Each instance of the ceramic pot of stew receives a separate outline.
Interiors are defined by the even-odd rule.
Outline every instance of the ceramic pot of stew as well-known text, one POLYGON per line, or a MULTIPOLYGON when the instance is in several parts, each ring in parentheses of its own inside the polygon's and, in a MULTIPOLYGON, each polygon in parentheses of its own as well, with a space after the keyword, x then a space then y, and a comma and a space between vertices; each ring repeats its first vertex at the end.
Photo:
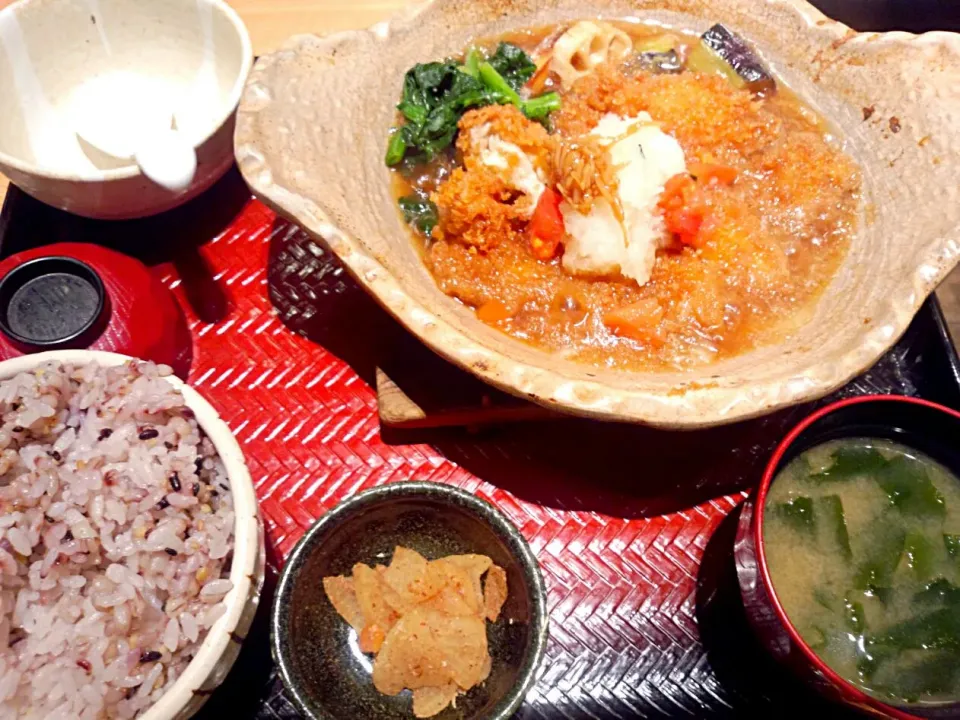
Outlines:
MULTIPOLYGON (((734 554, 742 597, 752 629, 770 653, 827 698, 875 716, 894 718, 960 718, 960 664, 953 662, 952 696, 897 698, 880 691, 861 675, 841 675, 825 658, 829 644, 826 633, 811 636, 808 625, 791 620, 789 600, 800 597, 787 582, 777 583, 795 570, 792 557, 789 570, 783 570, 783 545, 777 558, 782 567, 771 574, 772 536, 769 529, 783 514, 785 493, 774 491, 778 480, 786 483, 802 462, 807 480, 829 476, 825 471, 816 472, 816 459, 824 457, 823 451, 834 452, 831 471, 838 461, 838 447, 859 447, 862 452, 864 438, 878 447, 901 448, 936 467, 938 482, 956 482, 960 474, 960 412, 917 398, 897 396, 866 396, 843 400, 824 407, 805 419, 780 443, 766 467, 759 488, 744 504, 738 527, 734 554)), ((935 592, 938 601, 948 598, 953 604, 946 610, 937 610, 937 620, 946 618, 954 632, 948 638, 924 638, 932 652, 956 653, 960 647, 960 590, 953 579, 931 578, 923 592, 909 595, 917 601, 917 617, 927 618, 932 606, 924 605, 935 592)), ((877 643, 903 637, 902 629, 924 632, 925 625, 914 618, 888 626, 873 635, 863 627, 863 607, 841 595, 840 614, 847 613, 854 604, 859 612, 859 646, 877 658, 877 643)), ((868 552, 871 544, 860 522, 864 514, 854 510, 855 522, 848 527, 842 514, 848 556, 853 544, 852 568, 860 561, 859 551, 868 552)), ((919 581, 907 533, 907 544, 893 571, 919 581)), ((960 568, 959 547, 948 550, 929 546, 960 568)), ((815 567, 827 588, 834 576, 826 561, 815 567)), ((880 512, 895 513, 908 510, 897 505, 904 497, 891 495, 890 506, 880 512)), ((950 524, 938 516, 937 521, 923 520, 921 527, 945 533, 937 523, 950 524)), ((797 535, 796 569, 806 562, 799 546, 805 541, 797 535)), ((944 534, 944 545, 960 543, 960 536, 944 534)), ((794 486, 790 487, 791 507, 799 502, 794 486)), ((944 503, 944 495, 933 490, 932 502, 944 503)), ((792 522, 802 524, 803 513, 793 513, 792 522)), ((814 587, 810 595, 815 598, 821 587, 814 587)), ((950 663, 937 662, 934 667, 949 667, 950 663)), ((919 650, 910 650, 910 658, 918 656, 919 650)), ((931 672, 922 677, 932 683, 931 672)), ((883 523, 872 522, 870 527, 881 527, 883 523)), ((882 478, 876 483, 887 489, 882 478)))

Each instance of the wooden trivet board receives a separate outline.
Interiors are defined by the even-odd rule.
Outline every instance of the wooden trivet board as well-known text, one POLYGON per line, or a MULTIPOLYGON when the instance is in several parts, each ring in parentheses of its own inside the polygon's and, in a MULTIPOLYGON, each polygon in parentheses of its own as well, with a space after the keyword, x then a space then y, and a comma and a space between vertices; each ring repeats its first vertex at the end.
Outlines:
POLYGON ((540 406, 497 390, 439 357, 408 335, 393 347, 394 351, 376 369, 376 391, 380 421, 386 426, 412 429, 499 424, 555 418, 558 414, 540 406))

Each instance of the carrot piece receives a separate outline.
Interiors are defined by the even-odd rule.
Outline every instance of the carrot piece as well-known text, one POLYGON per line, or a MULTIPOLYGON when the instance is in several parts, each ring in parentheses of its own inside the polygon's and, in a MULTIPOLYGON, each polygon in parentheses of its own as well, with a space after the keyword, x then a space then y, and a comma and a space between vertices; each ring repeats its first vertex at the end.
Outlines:
POLYGON ((498 300, 490 300, 478 308, 476 312, 477 317, 483 322, 493 324, 506 320, 512 317, 512 313, 503 303, 498 300))
POLYGON ((554 189, 546 188, 540 198, 529 223, 530 245, 534 256, 541 260, 549 260, 554 256, 565 235, 565 229, 562 215, 559 208, 562 198, 554 189))
POLYGON ((708 163, 693 163, 688 168, 689 173, 699 182, 703 183, 707 183, 715 179, 719 183, 723 185, 732 185, 738 176, 738 171, 730 166, 708 163))
POLYGON ((550 61, 552 58, 552 52, 539 66, 535 72, 527 82, 526 86, 532 95, 541 95, 545 88, 545 84, 549 76, 550 70, 550 61))
POLYGON ((650 297, 637 302, 609 311, 603 315, 602 320, 605 326, 617 336, 629 338, 641 343, 659 347, 664 343, 658 331, 663 315, 663 311, 658 302, 650 297))

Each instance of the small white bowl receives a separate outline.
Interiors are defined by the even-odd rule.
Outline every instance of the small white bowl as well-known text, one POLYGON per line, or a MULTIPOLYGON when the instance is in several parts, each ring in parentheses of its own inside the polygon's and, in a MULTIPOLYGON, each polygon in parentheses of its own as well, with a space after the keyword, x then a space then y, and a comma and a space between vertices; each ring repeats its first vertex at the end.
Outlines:
MULTIPOLYGON (((224 679, 235 661, 255 615, 264 579, 265 559, 263 528, 252 481, 239 446, 230 429, 213 408, 199 393, 174 376, 165 378, 184 395, 185 403, 195 414, 197 422, 212 442, 225 466, 231 487, 236 518, 234 532, 234 552, 229 578, 234 586, 224 599, 226 612, 209 631, 197 654, 171 688, 152 706, 139 716, 137 720, 185 720, 195 714, 224 679)), ((116 366, 131 361, 130 357, 108 352, 84 350, 63 350, 28 355, 0 362, 0 381, 31 370, 44 363, 53 361, 81 365, 95 362, 104 367, 116 366)))
POLYGON ((158 213, 183 203, 205 190, 232 166, 235 110, 253 58, 249 35, 237 14, 223 0, 21 0, 0 11, 0 95, 4 100, 4 112, 0 117, 0 171, 27 193, 48 204, 89 218, 116 219, 141 217, 158 213), (193 181, 182 191, 167 190, 147 179, 132 161, 119 161, 96 151, 77 137, 70 111, 72 93, 88 79, 113 72, 134 73, 184 100, 187 106, 203 109, 189 131, 189 141, 196 146, 198 165, 193 181))

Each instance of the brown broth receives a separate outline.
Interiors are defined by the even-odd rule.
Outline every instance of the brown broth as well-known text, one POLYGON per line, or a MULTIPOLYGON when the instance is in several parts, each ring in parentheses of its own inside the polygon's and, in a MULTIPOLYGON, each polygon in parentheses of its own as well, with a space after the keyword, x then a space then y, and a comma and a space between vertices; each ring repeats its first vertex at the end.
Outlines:
MULTIPOLYGON (((413 233, 425 263, 442 291, 476 310, 493 302, 507 309, 509 317, 480 317, 505 333, 543 349, 578 361, 607 367, 644 370, 695 367, 782 340, 808 319, 818 298, 841 264, 858 223, 860 172, 829 135, 821 118, 781 84, 776 94, 756 101, 717 78, 690 74, 656 75, 606 66, 562 94, 563 108, 551 116, 552 132, 571 137, 588 131, 606 111, 631 117, 643 109, 682 145, 687 163, 718 162, 735 167, 739 174, 733 186, 710 189, 711 215, 719 219, 703 247, 661 250, 651 280, 642 287, 628 279, 575 277, 564 271, 559 259, 540 261, 516 235, 496 239, 483 251, 449 236, 428 239, 413 233), (654 338, 646 343, 613 334, 603 322, 605 313, 646 300, 655 302, 661 314, 654 338)), ((418 189, 433 196, 458 163, 452 151, 430 164, 394 174, 394 193, 398 199, 418 189)), ((552 40, 562 25, 513 32, 480 45, 490 49, 503 39, 529 51, 552 40)), ((615 23, 636 42, 664 33, 664 28, 626 22, 615 23)), ((694 35, 669 30, 680 41, 676 49, 682 58, 699 39, 694 35)))

